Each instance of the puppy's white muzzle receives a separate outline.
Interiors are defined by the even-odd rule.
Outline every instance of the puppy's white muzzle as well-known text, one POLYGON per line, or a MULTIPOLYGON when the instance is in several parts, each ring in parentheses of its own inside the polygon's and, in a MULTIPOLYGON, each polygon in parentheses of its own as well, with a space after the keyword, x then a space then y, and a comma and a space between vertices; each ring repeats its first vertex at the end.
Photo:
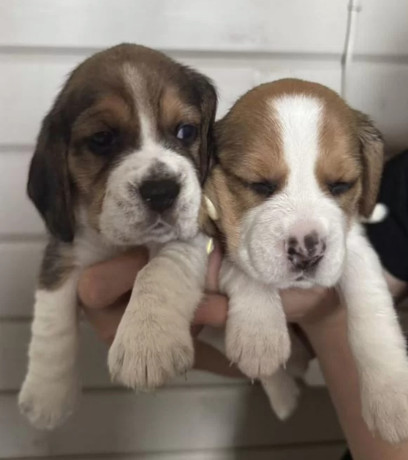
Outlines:
POLYGON ((198 231, 198 215, 201 198, 201 189, 196 170, 191 161, 175 152, 159 146, 151 147, 133 153, 124 158, 111 174, 108 181, 100 219, 100 228, 102 233, 112 242, 117 245, 125 245, 144 244, 152 242, 163 243, 175 239, 185 240, 193 237, 198 231))
POLYGON ((284 206, 278 205, 271 200, 252 210, 245 216, 242 226, 240 243, 236 262, 250 275, 268 284, 272 284, 278 288, 299 287, 307 288, 314 285, 327 286, 335 285, 341 274, 345 256, 345 235, 346 231, 345 218, 341 210, 328 200, 320 202, 302 203, 301 207, 288 204, 284 206))

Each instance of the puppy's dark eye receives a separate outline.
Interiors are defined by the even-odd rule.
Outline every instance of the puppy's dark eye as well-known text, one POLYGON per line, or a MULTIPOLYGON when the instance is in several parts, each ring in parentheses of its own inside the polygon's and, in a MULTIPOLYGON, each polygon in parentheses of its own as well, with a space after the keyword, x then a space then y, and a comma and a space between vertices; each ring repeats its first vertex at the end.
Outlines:
POLYGON ((339 182, 328 183, 328 187, 330 192, 333 196, 338 196, 343 194, 350 190, 354 184, 355 183, 349 182, 337 181, 339 182))
POLYGON ((197 136, 197 127, 191 124, 180 124, 177 128, 176 133, 176 137, 185 144, 190 144, 196 140, 197 136))
POLYGON ((259 182, 255 182, 250 184, 251 189, 253 190, 260 195, 267 197, 269 197, 276 191, 278 187, 277 183, 269 181, 263 181, 259 182))
POLYGON ((94 153, 99 154, 103 154, 109 151, 109 150, 113 145, 115 141, 115 134, 111 131, 101 131, 94 134, 88 138, 88 146, 94 153))

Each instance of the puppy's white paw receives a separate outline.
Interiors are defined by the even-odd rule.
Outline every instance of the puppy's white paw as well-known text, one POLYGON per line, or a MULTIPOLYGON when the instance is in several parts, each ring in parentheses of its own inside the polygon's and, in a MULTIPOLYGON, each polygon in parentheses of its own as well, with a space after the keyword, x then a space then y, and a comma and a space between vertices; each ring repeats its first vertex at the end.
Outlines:
POLYGON ((232 362, 236 363, 242 372, 249 377, 254 379, 269 376, 275 373, 281 365, 285 364, 289 357, 291 346, 290 339, 286 326, 279 330, 268 324, 254 324, 246 318, 244 319, 237 315, 229 318, 227 322, 226 333, 226 355, 232 362))
POLYGON ((285 420, 290 417, 297 407, 300 394, 300 390, 294 379, 283 370, 278 370, 275 374, 270 377, 261 379, 261 383, 268 398, 271 406, 277 417, 281 420, 285 420))
POLYGON ((362 397, 363 417, 370 430, 377 433, 386 441, 394 444, 399 443, 408 439, 408 374, 405 378, 395 379, 384 385, 373 386, 371 391, 362 391, 362 397))
POLYGON ((118 331, 109 352, 108 363, 111 376, 113 380, 133 389, 153 389, 164 384, 168 380, 185 372, 192 367, 194 360, 194 352, 193 343, 190 333, 189 324, 176 324, 163 321, 151 320, 153 321, 136 321, 124 322, 118 331))
POLYGON ((21 413, 26 416, 33 426, 39 429, 46 430, 51 430, 62 424, 74 411, 79 397, 79 383, 77 379, 73 379, 59 380, 55 381, 46 379, 35 379, 28 376, 25 381, 19 394, 18 402, 21 413))

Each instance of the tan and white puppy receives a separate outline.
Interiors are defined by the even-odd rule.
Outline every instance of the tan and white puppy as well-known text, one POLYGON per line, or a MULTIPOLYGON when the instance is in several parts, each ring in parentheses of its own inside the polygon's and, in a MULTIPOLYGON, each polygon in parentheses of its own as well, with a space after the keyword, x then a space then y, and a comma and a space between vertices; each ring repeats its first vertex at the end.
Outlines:
POLYGON ((200 299, 205 273, 206 238, 198 234, 198 214, 201 201, 201 184, 208 166, 208 153, 216 107, 216 92, 208 78, 175 62, 161 53, 141 46, 123 44, 94 55, 74 70, 43 122, 29 172, 28 193, 45 221, 50 237, 42 265, 36 294, 28 370, 19 398, 20 407, 34 425, 41 428, 54 428, 73 410, 79 389, 77 364, 78 342, 76 285, 81 269, 133 246, 145 244, 150 248, 151 261, 139 274, 129 304, 109 353, 109 366, 112 378, 132 388, 152 388, 191 367, 194 355, 190 327, 193 312, 200 299))
POLYGON ((382 272, 378 258, 365 237, 359 223, 359 216, 369 216, 374 208, 383 164, 383 144, 380 134, 365 115, 352 109, 333 91, 318 84, 289 79, 265 84, 255 88, 239 99, 229 112, 216 126, 217 160, 206 187, 212 223, 207 223, 207 231, 221 233, 224 237, 227 256, 221 271, 221 286, 231 299, 226 330, 226 350, 228 357, 250 378, 261 378, 275 408, 281 417, 288 415, 295 403, 297 389, 281 369, 288 359, 291 347, 287 326, 278 290, 290 287, 337 286, 347 308, 350 343, 360 377, 363 414, 368 426, 390 442, 398 442, 408 437, 408 363, 404 340, 382 272))

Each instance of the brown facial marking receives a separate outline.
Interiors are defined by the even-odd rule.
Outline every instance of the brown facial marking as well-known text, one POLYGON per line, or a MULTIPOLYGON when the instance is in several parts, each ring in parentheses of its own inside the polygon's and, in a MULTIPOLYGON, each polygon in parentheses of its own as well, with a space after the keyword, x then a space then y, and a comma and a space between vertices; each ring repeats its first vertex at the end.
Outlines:
POLYGON ((119 96, 119 95, 111 94, 102 97, 97 103, 82 112, 74 122, 72 128, 72 142, 75 146, 76 142, 99 131, 110 129, 124 130, 134 128, 134 124, 138 125, 138 119, 132 111, 132 107, 130 103, 119 96))
POLYGON ((68 165, 70 176, 77 193, 77 198, 86 205, 88 217, 92 226, 97 229, 99 216, 102 207, 106 184, 110 173, 119 159, 125 152, 137 149, 140 145, 140 130, 138 118, 128 102, 123 100, 120 96, 112 94, 104 97, 96 104, 83 112, 75 121, 72 128, 71 148, 68 154, 68 165), (95 154, 89 146, 88 140, 96 133, 109 132, 114 133, 116 139, 112 148, 103 153, 95 154))
POLYGON ((350 108, 336 93, 320 85, 313 85, 316 96, 321 98, 324 104, 323 122, 321 127, 320 142, 320 152, 316 172, 320 185, 324 191, 326 183, 338 181, 355 184, 345 193, 340 195, 336 198, 340 206, 349 218, 359 213, 366 217, 370 216, 375 204, 380 182, 384 158, 383 143, 381 135, 367 116, 350 108))
POLYGON ((39 287, 49 290, 53 290, 62 285, 74 267, 74 259, 71 247, 53 238, 52 237, 47 245, 44 254, 41 266, 39 278, 39 287))
MULTIPOLYGON (((164 90, 160 100, 159 113, 159 128, 163 138, 167 138, 170 146, 182 154, 183 150, 179 144, 174 138, 178 128, 182 125, 188 124, 196 127, 199 134, 201 122, 201 114, 197 107, 188 104, 175 86, 168 86, 164 90)), ((194 158, 195 164, 199 165, 199 148, 200 140, 198 136, 190 146, 190 152, 194 158)))
POLYGON ((357 133, 362 164, 362 195, 359 206, 360 213, 365 217, 369 217, 374 208, 379 190, 384 163, 385 156, 384 151, 384 145, 381 133, 376 128, 367 115, 355 110, 353 112, 357 133))
POLYGON ((185 102, 176 87, 170 86, 164 89, 160 102, 160 120, 163 127, 172 127, 176 128, 180 123, 191 123, 196 125, 200 125, 201 118, 199 110, 195 107, 188 104, 185 102))
POLYGON ((323 192, 330 195, 330 184, 342 183, 353 184, 349 190, 337 196, 333 197, 349 218, 357 213, 361 192, 361 181, 362 167, 360 157, 358 141, 355 134, 352 111, 339 96, 327 88, 316 86, 313 93, 323 102, 323 109, 320 129, 319 154, 316 166, 316 177, 323 192))
POLYGON ((249 92, 237 102, 228 114, 216 125, 217 148, 220 153, 219 157, 222 168, 249 183, 265 180, 273 180, 284 181, 287 173, 287 169, 284 160, 278 122, 269 103, 267 87, 260 86, 249 92))
POLYGON ((248 210, 260 204, 267 198, 253 189, 252 184, 267 182, 273 182, 277 184, 277 189, 284 187, 287 176, 287 167, 284 160, 278 122, 268 101, 268 88, 261 85, 240 98, 227 115, 220 121, 216 123, 216 148, 219 165, 215 168, 207 187, 208 193, 213 195, 221 217, 217 224, 222 232, 228 236, 228 245, 231 251, 237 247, 239 239, 238 231, 242 217, 248 210))
POLYGON ((178 64, 161 54, 161 59, 155 58, 150 62, 145 55, 145 65, 138 67, 131 67, 127 62, 124 67, 125 78, 132 93, 136 110, 141 111, 153 129, 152 136, 160 143, 182 155, 192 157, 197 168, 201 175, 206 174, 204 170, 207 166, 212 136, 212 126, 214 121, 217 99, 215 90, 207 78, 187 67, 178 64), (197 126, 197 140, 187 145, 182 143, 176 138, 177 128, 180 124, 193 124, 197 126))

